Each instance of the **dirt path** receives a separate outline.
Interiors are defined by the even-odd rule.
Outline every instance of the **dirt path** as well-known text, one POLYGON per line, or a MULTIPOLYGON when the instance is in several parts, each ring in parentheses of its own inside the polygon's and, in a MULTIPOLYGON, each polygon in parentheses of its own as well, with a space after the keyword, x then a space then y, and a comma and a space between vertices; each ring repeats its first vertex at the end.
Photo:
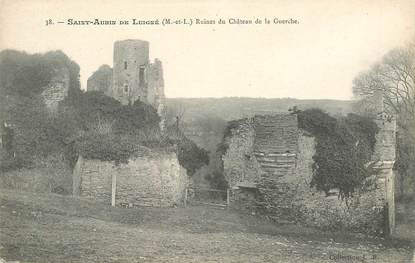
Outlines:
POLYGON ((166 209, 136 208, 132 209, 112 208, 105 205, 82 199, 55 195, 37 195, 0 189, 0 257, 10 260, 18 260, 22 262, 296 262, 410 262, 412 257, 412 249, 402 243, 386 242, 380 239, 367 239, 357 236, 339 234, 321 233, 315 230, 291 225, 277 225, 256 217, 243 215, 230 211, 201 207, 166 209))

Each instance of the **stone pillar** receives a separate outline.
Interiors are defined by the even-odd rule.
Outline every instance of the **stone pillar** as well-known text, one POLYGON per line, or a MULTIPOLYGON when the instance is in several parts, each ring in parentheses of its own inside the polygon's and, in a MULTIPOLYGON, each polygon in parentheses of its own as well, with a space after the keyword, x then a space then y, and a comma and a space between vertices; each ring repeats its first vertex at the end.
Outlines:
POLYGON ((386 213, 384 219, 386 223, 384 231, 389 235, 393 235, 395 230, 395 211, 394 188, 394 184, 395 178, 393 170, 394 161, 383 161, 376 164, 374 168, 378 173, 378 182, 380 186, 380 190, 383 191, 384 208, 387 210, 387 215, 386 213))
POLYGON ((390 236, 394 233, 395 223, 395 214, 394 191, 394 177, 393 168, 396 157, 396 120, 395 116, 391 115, 386 112, 384 106, 382 94, 375 94, 377 102, 377 116, 375 121, 379 129, 378 133, 376 135, 376 142, 372 159, 376 164, 374 168, 380 172, 380 180, 382 180, 384 184, 384 205, 388 213, 384 218, 388 223, 385 230, 390 236))
POLYGON ((394 186, 395 182, 394 173, 392 169, 393 165, 393 163, 387 171, 385 183, 386 183, 385 191, 386 190, 385 196, 388 207, 388 212, 389 232, 392 236, 394 234, 395 226, 395 209, 394 190, 394 186))

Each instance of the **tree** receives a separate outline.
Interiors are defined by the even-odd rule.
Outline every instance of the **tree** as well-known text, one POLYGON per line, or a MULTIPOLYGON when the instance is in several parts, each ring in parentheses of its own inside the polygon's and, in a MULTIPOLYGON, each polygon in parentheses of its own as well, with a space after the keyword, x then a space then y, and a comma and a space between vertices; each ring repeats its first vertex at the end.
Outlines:
POLYGON ((376 96, 381 96, 383 102, 383 106, 386 112, 392 114, 397 115, 405 120, 400 123, 401 127, 407 130, 414 127, 415 119, 415 42, 405 48, 399 48, 392 50, 385 55, 381 61, 372 66, 370 70, 362 73, 355 78, 353 84, 353 92, 356 99, 362 100, 366 103, 363 110, 370 114, 376 107, 375 102, 376 96))
POLYGON ((166 118, 166 122, 168 126, 172 125, 176 125, 178 129, 179 128, 183 128, 178 126, 183 125, 184 116, 186 112, 186 109, 184 105, 179 102, 175 103, 177 104, 170 105, 170 106, 166 108, 166 112, 165 114, 166 118))
POLYGON ((412 43, 403 48, 397 48, 392 50, 385 55, 382 60, 375 64, 367 71, 360 74, 354 79, 353 86, 353 92, 356 99, 355 110, 360 113, 373 116, 377 114, 382 110, 389 114, 397 117, 398 130, 397 159, 395 164, 395 168, 399 173, 400 184, 403 186, 405 180, 414 174, 414 167, 409 163, 415 163, 415 43, 412 43))
POLYGON ((178 143, 178 157, 179 163, 186 169, 188 176, 193 176, 198 169, 205 165, 209 165, 209 153, 205 150, 197 146, 194 142, 184 136, 178 143))

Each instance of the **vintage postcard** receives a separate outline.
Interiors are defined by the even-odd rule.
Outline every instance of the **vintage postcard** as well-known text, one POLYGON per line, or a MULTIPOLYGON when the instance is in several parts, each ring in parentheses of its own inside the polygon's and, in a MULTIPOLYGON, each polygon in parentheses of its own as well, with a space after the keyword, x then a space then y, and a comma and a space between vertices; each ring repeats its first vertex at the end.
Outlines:
POLYGON ((273 1, 233 0, 229 1, 137 0, 71 0, 0 0, 0 263, 63 262, 380 262, 415 262, 415 2, 411 0, 323 0, 273 1))

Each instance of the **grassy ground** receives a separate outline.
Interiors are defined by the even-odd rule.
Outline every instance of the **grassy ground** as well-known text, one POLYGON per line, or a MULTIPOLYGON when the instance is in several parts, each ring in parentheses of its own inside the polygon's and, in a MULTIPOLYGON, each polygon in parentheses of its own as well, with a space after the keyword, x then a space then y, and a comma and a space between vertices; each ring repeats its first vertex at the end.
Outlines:
POLYGON ((0 257, 9 260, 17 260, 21 262, 297 262, 411 262, 412 250, 409 243, 366 238, 355 235, 323 233, 313 229, 289 225, 274 224, 254 216, 243 215, 230 211, 204 207, 173 208, 169 209, 141 208, 112 208, 103 204, 84 199, 50 194, 44 195, 0 189, 0 257))

